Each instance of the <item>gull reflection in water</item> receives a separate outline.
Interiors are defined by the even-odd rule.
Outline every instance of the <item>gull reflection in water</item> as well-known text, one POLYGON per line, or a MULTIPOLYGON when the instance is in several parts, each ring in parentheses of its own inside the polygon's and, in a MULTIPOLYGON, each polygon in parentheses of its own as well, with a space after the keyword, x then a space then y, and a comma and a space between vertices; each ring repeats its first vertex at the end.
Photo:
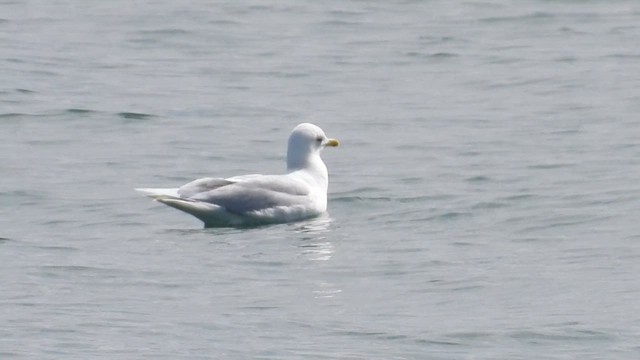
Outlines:
POLYGON ((301 239, 303 243, 297 246, 302 249, 301 255, 313 261, 326 261, 330 260, 335 251, 333 244, 328 240, 326 235, 330 230, 331 219, 327 215, 322 217, 313 219, 297 225, 295 231, 303 235, 301 239))
POLYGON ((313 293, 316 298, 334 298, 343 291, 337 288, 335 284, 325 282, 321 282, 317 284, 317 289, 313 290, 313 293))
MULTIPOLYGON (((310 261, 311 264, 325 264, 331 260, 335 252, 335 248, 332 242, 328 240, 331 230, 331 218, 327 216, 313 219, 296 225, 295 231, 301 235, 301 242, 298 246, 301 250, 299 256, 310 261)), ((342 292, 336 285, 324 279, 317 279, 313 282, 313 294, 315 298, 329 299, 335 297, 342 292)), ((321 269, 325 267, 323 266, 313 270, 315 274, 321 278, 324 277, 321 269)))
POLYGON ((295 231, 301 233, 316 234, 320 234, 325 233, 329 231, 332 220, 326 213, 324 215, 302 222, 291 224, 296 226, 295 231))

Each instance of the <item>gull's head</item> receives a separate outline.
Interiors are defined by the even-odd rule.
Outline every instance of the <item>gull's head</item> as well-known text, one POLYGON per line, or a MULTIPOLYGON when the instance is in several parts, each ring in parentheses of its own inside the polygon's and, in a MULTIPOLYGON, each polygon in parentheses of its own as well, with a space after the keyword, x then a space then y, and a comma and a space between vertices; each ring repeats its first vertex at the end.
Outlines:
POLYGON ((335 147, 339 146, 338 140, 328 138, 322 129, 315 125, 308 123, 302 123, 295 127, 289 136, 287 156, 288 168, 299 167, 304 167, 313 155, 318 155, 321 150, 325 147, 335 147))

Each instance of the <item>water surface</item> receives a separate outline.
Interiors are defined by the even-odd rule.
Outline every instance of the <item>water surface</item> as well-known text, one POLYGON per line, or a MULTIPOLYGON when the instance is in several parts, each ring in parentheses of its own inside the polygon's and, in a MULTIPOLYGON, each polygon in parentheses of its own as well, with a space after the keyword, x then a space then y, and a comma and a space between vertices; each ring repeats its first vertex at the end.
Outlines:
POLYGON ((640 30, 640 6, 632 1, 524 1, 272 2, 91 2, 71 1, 0 2, 0 195, 0 324, 0 356, 19 359, 151 358, 156 359, 637 359, 640 354, 639 260, 640 134, 640 53, 636 45, 640 30), (199 177, 283 172, 287 133, 299 122, 314 122, 343 145, 323 153, 330 172, 329 214, 316 220, 248 229, 203 229, 197 220, 140 196, 132 188, 175 186, 199 177))

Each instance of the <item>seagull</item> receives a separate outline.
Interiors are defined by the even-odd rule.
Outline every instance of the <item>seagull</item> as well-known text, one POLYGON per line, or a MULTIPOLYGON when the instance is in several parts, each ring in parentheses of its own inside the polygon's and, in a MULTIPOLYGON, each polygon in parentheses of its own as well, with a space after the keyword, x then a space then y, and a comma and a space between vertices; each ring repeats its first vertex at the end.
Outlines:
POLYGON ((320 127, 309 123, 302 123, 295 127, 289 136, 287 152, 287 173, 280 175, 265 175, 255 174, 236 176, 228 178, 217 178, 209 177, 197 179, 178 188, 140 188, 136 190, 164 204, 194 216, 203 222, 205 227, 241 227, 265 224, 291 222, 322 215, 327 209, 328 169, 319 155, 325 147, 339 147, 339 140, 328 138, 320 127))

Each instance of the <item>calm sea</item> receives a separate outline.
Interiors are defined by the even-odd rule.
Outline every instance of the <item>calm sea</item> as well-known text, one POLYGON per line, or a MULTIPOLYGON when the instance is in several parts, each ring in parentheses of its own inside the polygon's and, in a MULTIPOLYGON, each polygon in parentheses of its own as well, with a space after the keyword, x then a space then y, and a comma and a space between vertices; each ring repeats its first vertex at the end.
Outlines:
POLYGON ((0 7, 0 359, 640 359, 640 3, 636 1, 498 1, 159 1, 3 0, 0 7), (175 187, 198 177, 283 172, 287 135, 300 122, 314 122, 343 145, 323 153, 330 173, 329 215, 309 221, 248 229, 203 229, 198 220, 138 195, 133 187, 175 187))

